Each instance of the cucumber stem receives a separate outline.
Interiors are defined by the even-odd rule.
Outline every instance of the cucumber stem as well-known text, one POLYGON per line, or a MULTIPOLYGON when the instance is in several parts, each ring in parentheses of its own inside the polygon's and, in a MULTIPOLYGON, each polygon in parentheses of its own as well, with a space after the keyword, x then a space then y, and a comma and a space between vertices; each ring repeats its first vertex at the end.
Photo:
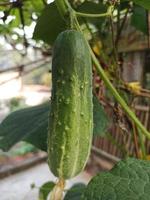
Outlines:
POLYGON ((53 189, 50 196, 50 200, 62 200, 63 199, 63 195, 65 184, 65 180, 61 179, 59 179, 58 182, 53 189))

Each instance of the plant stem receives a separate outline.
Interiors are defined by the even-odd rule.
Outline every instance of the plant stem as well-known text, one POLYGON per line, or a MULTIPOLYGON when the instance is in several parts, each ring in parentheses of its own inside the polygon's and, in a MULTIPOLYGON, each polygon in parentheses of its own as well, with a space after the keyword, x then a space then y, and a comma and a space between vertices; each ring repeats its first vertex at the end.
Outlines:
POLYGON ((147 159, 146 156, 146 150, 143 136, 140 131, 141 130, 137 131, 139 136, 139 141, 141 149, 142 157, 142 159, 146 160, 147 159))
POLYGON ((62 200, 63 198, 63 193, 65 185, 65 181, 63 179, 59 179, 58 182, 53 189, 50 196, 50 200, 62 200))
POLYGON ((68 11, 68 9, 65 1, 63 0, 55 0, 56 5, 59 12, 62 18, 64 19, 66 14, 68 11))
POLYGON ((78 16, 85 17, 96 18, 103 17, 110 16, 110 13, 107 12, 102 14, 94 14, 86 13, 76 12, 74 13, 78 16))

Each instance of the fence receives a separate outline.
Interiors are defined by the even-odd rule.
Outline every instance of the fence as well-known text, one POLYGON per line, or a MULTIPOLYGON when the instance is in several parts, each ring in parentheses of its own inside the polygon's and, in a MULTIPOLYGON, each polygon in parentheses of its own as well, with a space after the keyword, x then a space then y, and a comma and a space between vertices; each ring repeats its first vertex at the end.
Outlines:
MULTIPOLYGON (((138 147, 140 151, 139 144, 140 140, 139 140, 137 135, 134 135, 132 131, 129 131, 129 133, 121 133, 120 129, 117 125, 113 125, 110 129, 111 135, 109 135, 109 140, 108 138, 104 138, 96 137, 93 139, 93 144, 91 158, 91 165, 95 165, 95 162, 100 164, 101 166, 103 162, 99 162, 99 160, 106 160, 110 162, 112 164, 116 163, 119 159, 123 158, 124 156, 125 151, 128 150, 128 155, 132 155, 137 156, 136 151, 138 147), (137 140, 137 145, 136 143, 137 140), (124 148, 125 145, 125 150, 124 148)), ((136 105, 135 107, 135 111, 136 115, 145 127, 149 130, 150 130, 150 107, 146 106, 136 105)), ((143 138, 145 145, 147 153, 150 154, 150 141, 144 138, 143 138)), ((101 168, 106 169, 107 167, 104 167, 100 166, 97 168, 101 168)), ((108 168, 112 168, 112 165, 108 167, 108 168)))

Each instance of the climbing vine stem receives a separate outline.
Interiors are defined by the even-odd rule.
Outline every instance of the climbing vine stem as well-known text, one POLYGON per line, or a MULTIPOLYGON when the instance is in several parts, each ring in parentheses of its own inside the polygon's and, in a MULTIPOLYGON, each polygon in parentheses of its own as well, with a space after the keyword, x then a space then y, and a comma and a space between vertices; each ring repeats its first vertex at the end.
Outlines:
MULTIPOLYGON (((106 86, 110 91, 117 101, 119 103, 130 118, 136 125, 139 130, 149 139, 150 139, 150 133, 142 124, 136 116, 135 114, 129 107, 113 85, 108 78, 96 57, 93 52, 89 44, 88 44, 92 59, 92 60, 99 75, 104 82, 106 86)), ((61 2, 64 1, 66 3, 66 7, 68 8, 69 13, 71 13, 72 12, 74 20, 75 25, 74 26, 77 30, 81 32, 81 28, 78 22, 77 15, 78 17, 78 15, 71 6, 68 1, 68 0, 57 0, 57 4, 59 4, 59 11, 61 7, 61 2), (60 5, 59 3, 60 1, 60 5)), ((113 7, 111 6, 108 13, 111 11, 112 11, 113 7)))
POLYGON ((107 13, 107 12, 103 14, 91 14, 87 13, 75 12, 77 16, 85 17, 89 17, 94 18, 103 17, 110 16, 110 13, 107 13))

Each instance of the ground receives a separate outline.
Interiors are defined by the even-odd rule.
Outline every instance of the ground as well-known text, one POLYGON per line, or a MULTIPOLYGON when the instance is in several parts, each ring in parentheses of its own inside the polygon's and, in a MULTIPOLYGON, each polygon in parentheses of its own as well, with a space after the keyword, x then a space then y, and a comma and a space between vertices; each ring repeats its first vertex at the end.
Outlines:
MULTIPOLYGON (((38 195, 39 187, 44 183, 47 181, 55 181, 57 180, 52 174, 49 170, 48 165, 45 163, 41 163, 43 164, 38 165, 27 170, 8 177, 1 180, 0 181, 0 200, 38 200, 38 195), (31 189, 31 184, 33 184, 33 183, 37 186, 33 189, 31 189)), ((67 182, 67 187, 70 187, 73 183, 78 182, 82 182, 87 183, 90 179, 91 178, 87 173, 83 172, 83 173, 67 182)))

